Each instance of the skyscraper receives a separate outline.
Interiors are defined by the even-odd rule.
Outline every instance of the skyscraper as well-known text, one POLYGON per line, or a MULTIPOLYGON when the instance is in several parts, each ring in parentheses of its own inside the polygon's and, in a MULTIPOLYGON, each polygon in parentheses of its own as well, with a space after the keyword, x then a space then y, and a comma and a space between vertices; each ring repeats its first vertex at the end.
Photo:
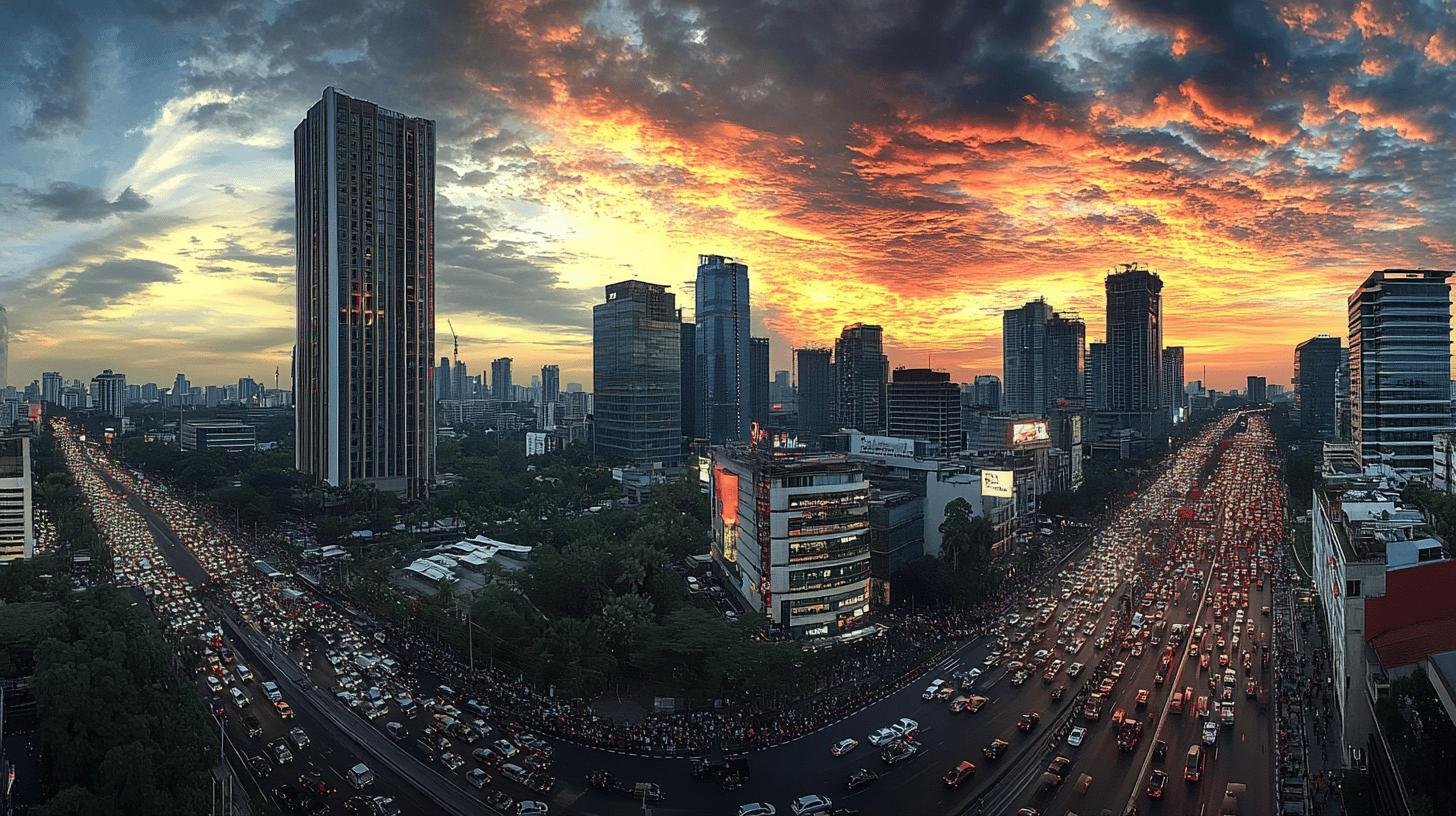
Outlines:
POLYGON ((4 305, 0 305, 0 390, 8 385, 8 314, 4 305))
POLYGON ((434 380, 437 401, 454 399, 452 388, 452 379, 451 362, 449 357, 442 356, 439 363, 436 367, 434 380))
POLYGON ((594 392, 593 435, 595 456, 601 461, 634 464, 675 464, 682 460, 680 353, 682 332, 673 295, 662 285, 630 280, 606 286, 604 302, 593 307, 593 378, 594 392))
POLYGON ((1349 368, 1351 427, 1355 451, 1362 467, 1383 463, 1412 476, 1432 470, 1433 434, 1453 430, 1450 408, 1450 291, 1448 280, 1452 271, 1387 269, 1372 272, 1348 298, 1349 368))
POLYGON ((476 382, 480 377, 472 378, 468 373, 467 364, 463 361, 455 361, 450 371, 450 391, 452 399, 460 400, 484 396, 484 388, 476 388, 476 382))
POLYGON ((1002 404, 1007 410, 1032 413, 1041 413, 1046 405, 1047 369, 1047 323, 1055 313, 1043 298, 1026 303, 1021 307, 1003 312, 1003 387, 1002 404))
POLYGON ((700 436, 713 444, 747 440, 751 413, 746 386, 749 378, 750 310, 748 266, 726 257, 717 255, 700 255, 696 283, 696 350, 695 373, 697 382, 696 415, 700 436))
POLYGON ((950 373, 924 368, 902 368, 894 369, 888 388, 889 412, 889 435, 924 441, 933 444, 940 455, 954 455, 962 449, 960 402, 960 387, 950 381, 950 373))
POLYGON ((834 364, 837 383, 836 423, 842 427, 853 428, 867 434, 884 434, 888 425, 888 361, 883 352, 883 328, 877 325, 857 323, 845 327, 836 342, 834 364))
POLYGON ((491 363, 491 392, 492 398, 498 401, 512 401, 514 398, 511 369, 513 358, 502 357, 494 359, 491 363))
POLYGON ((21 435, 0 437, 0 563, 33 557, 35 541, 34 528, 33 478, 29 437, 21 435))
POLYGON ((1184 348, 1180 346, 1171 346, 1163 348, 1162 403, 1175 416, 1186 403, 1186 395, 1184 391, 1185 363, 1184 348))
POLYGON ((762 430, 768 428, 769 412, 769 367, 770 345, 768 337, 751 337, 750 344, 749 386, 747 390, 749 397, 750 420, 757 423, 762 430))
POLYGON ((976 375, 971 386, 971 405, 992 410, 1000 410, 1002 406, 1002 383, 999 377, 992 375, 976 375))
POLYGON ((1046 373, 1045 406, 1038 411, 1050 416, 1061 404, 1071 401, 1080 407, 1085 397, 1085 323, 1078 315, 1058 312, 1052 314, 1046 325, 1046 373))
POLYGON ((188 405, 191 403, 190 396, 190 382, 184 373, 178 373, 175 378, 173 387, 171 393, 171 402, 173 407, 188 405))
POLYGON ((1163 284, 1159 277, 1140 264, 1121 264, 1118 271, 1108 275, 1105 281, 1107 335, 1108 409, 1118 412, 1149 412, 1157 410, 1162 402, 1161 378, 1162 368, 1162 322, 1161 291, 1163 284))
POLYGON ((399 114, 329 88, 294 131, 297 256, 297 333, 296 458, 298 469, 336 487, 358 482, 417 495, 427 494, 435 472, 434 290, 435 234, 435 122, 399 114))
POLYGON ((1294 408, 1301 426, 1327 439, 1335 438, 1338 431, 1338 417, 1336 403, 1343 349, 1339 339, 1325 334, 1303 341, 1295 348, 1293 377, 1294 393, 1294 408))
POLYGON ((540 402, 545 403, 553 403, 559 401, 560 387, 560 370, 558 365, 549 364, 542 367, 540 377, 540 402))
POLYGON ((831 351, 827 348, 800 348, 794 350, 798 392, 798 423, 801 440, 811 444, 817 443, 819 437, 834 430, 835 387, 831 362, 831 351))
POLYGON ((96 396, 95 408, 114 417, 121 418, 125 416, 126 388, 125 374, 112 372, 109 368, 91 379, 93 390, 96 396))
POLYGON ((1088 345, 1086 366, 1087 404, 1092 410, 1107 410, 1109 401, 1109 379, 1107 347, 1105 342, 1093 342, 1088 345))
POLYGON ((682 310, 678 309, 678 318, 680 325, 680 392, 681 413, 680 425, 686 452, 689 440, 695 437, 699 426, 696 409, 698 396, 696 370, 696 323, 682 320, 682 310))
POLYGON ((44 372, 42 376, 42 397, 43 401, 59 406, 61 402, 61 397, 64 386, 64 380, 60 372, 44 372))
POLYGON ((1266 394, 1267 381, 1265 377, 1261 376, 1249 375, 1247 378, 1247 385, 1246 396, 1249 401, 1257 403, 1261 403, 1267 401, 1267 392, 1266 394))

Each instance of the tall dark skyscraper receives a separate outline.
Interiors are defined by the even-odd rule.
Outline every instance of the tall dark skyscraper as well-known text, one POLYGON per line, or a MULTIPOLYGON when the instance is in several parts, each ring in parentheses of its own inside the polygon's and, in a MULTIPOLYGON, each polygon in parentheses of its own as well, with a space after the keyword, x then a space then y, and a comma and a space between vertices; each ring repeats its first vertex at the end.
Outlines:
POLYGON ((1186 406, 1186 396, 1184 392, 1185 376, 1185 363, 1184 348, 1180 346, 1171 346, 1163 348, 1163 367, 1162 378, 1163 404, 1172 413, 1186 406))
POLYGON ((835 387, 830 349, 825 348, 800 348, 794 350, 797 379, 798 422, 800 438, 806 442, 815 443, 821 435, 829 433, 834 429, 835 387))
POLYGON ((1162 367, 1162 316, 1161 291, 1163 284, 1159 277, 1140 264, 1121 264, 1118 272, 1108 275, 1105 281, 1107 334, 1106 349, 1108 360, 1108 409, 1119 412, 1155 412, 1162 403, 1161 379, 1162 367))
POLYGON ((1046 324, 1046 403, 1043 412, 1048 416, 1056 410, 1059 404, 1070 401, 1081 407, 1085 393, 1085 323, 1078 315, 1055 312, 1046 324))
POLYGON ((500 401, 510 401, 514 399, 514 394, 512 378, 512 368, 513 358, 503 357, 494 359, 491 364, 491 394, 493 399, 500 401))
POLYGON ((593 307, 593 436, 595 457, 606 462, 642 465, 655 463, 674 464, 682 460, 680 355, 682 331, 673 295, 662 285, 630 280, 606 286, 606 301, 593 307))
POLYGON ((1266 377, 1251 375, 1247 377, 1247 383, 1246 396, 1252 402, 1265 402, 1267 399, 1267 382, 1266 377))
POLYGON ((700 255, 696 281, 696 349, 695 376, 698 384, 695 410, 700 435, 712 444, 747 440, 751 413, 746 386, 749 378, 750 310, 748 266, 726 257, 717 255, 700 255))
POLYGON ((684 439, 684 449, 687 450, 687 440, 694 439, 698 425, 696 408, 698 396, 696 370, 696 323, 681 320, 683 310, 679 309, 678 314, 680 325, 680 372, 681 432, 684 439))
POLYGON ((749 399, 750 417, 751 422, 756 422, 762 430, 768 428, 769 418, 769 372, 770 343, 768 337, 751 337, 750 344, 749 386, 747 390, 749 399))
POLYGON ((8 315, 5 307, 0 304, 0 388, 4 388, 8 383, 8 315))
POLYGON ((1448 280, 1452 271, 1387 269, 1373 272, 1348 298, 1349 368, 1352 437, 1361 466, 1385 464, 1410 475, 1431 472, 1434 434, 1453 430, 1450 407, 1450 337, 1451 301, 1448 280))
POLYGON ((558 365, 549 364, 543 366, 541 370, 540 401, 544 403, 553 403, 560 400, 560 369, 558 365))
POLYGON ((1043 298, 1003 312, 1003 385, 1002 404, 1007 410, 1032 413, 1042 413, 1047 401, 1047 323, 1055 312, 1043 298))
POLYGON ((436 129, 432 120, 406 116, 342 94, 330 87, 294 131, 297 262, 297 327, 296 462, 300 470, 336 487, 358 482, 417 495, 427 494, 435 472, 434 294, 436 129))
POLYGON ((451 363, 450 358, 442 356, 439 363, 436 367, 434 380, 436 387, 436 400, 442 400, 455 399, 451 385, 452 381, 451 363))
POLYGON ((1094 410, 1107 410, 1109 402, 1109 379, 1107 347, 1105 342, 1093 342, 1088 345, 1086 364, 1087 406, 1094 410))
POLYGON ((1002 406, 1002 383, 999 377, 992 375, 976 375, 970 387, 969 405, 977 407, 995 410, 1000 410, 1002 406))
POLYGON ((1334 439, 1338 431, 1338 417, 1336 399, 1343 349, 1339 339, 1325 334, 1303 341, 1295 347, 1293 380, 1294 392, 1294 407, 1301 425, 1326 439, 1334 439))
POLYGON ((960 402, 960 387, 950 381, 950 373, 924 368, 898 368, 893 371, 888 388, 889 412, 889 432, 891 436, 921 440, 935 445, 941 455, 953 455, 962 449, 960 402))
POLYGON ((888 361, 883 351, 883 328, 877 325, 857 323, 845 327, 836 342, 834 364, 837 383, 837 399, 836 422, 840 427, 853 428, 867 434, 881 434, 886 432, 888 425, 888 361))

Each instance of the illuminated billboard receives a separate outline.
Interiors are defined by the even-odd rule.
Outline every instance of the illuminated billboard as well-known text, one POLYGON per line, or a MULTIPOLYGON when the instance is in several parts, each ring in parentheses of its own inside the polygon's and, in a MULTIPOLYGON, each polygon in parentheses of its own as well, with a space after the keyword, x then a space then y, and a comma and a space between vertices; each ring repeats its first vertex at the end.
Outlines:
POLYGON ((993 470, 983 469, 981 473, 982 485, 982 496, 1010 498, 1015 498, 1014 485, 1014 472, 1006 470, 993 470))
POLYGON ((1012 425, 1012 446, 1020 446, 1040 442, 1050 442, 1048 423, 1044 420, 1031 420, 1027 421, 1017 422, 1012 425))

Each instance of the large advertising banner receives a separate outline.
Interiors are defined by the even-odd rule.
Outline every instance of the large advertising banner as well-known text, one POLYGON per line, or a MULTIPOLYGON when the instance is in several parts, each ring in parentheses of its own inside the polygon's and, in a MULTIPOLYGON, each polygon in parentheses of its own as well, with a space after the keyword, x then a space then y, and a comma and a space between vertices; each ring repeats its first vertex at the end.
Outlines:
POLYGON ((1005 470, 993 470, 983 469, 981 473, 982 481, 982 496, 988 496, 1006 498, 1014 498, 1014 472, 1005 470))
POLYGON ((1019 446, 1039 442, 1050 441, 1049 429, 1046 420, 1030 420, 1032 421, 1017 422, 1012 425, 1012 446, 1019 446))

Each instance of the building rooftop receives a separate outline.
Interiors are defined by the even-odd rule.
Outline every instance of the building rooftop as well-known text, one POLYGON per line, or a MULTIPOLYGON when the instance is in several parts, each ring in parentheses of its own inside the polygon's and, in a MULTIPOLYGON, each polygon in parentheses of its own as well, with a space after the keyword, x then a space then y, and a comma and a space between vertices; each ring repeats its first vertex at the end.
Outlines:
MULTIPOLYGON (((1325 484, 1316 491, 1326 515, 1331 519, 1347 563, 1386 560, 1388 547, 1391 543, 1425 539, 1425 517, 1419 509, 1405 506, 1398 491, 1384 478, 1370 477, 1325 484)), ((1429 540, 1439 546, 1440 541, 1429 540)))
POLYGON ((1434 654, 1456 650, 1456 594, 1450 591, 1456 584, 1456 561, 1444 560, 1425 563, 1387 573, 1385 595, 1366 599, 1366 637, 1384 669, 1389 670, 1418 662, 1434 654))

